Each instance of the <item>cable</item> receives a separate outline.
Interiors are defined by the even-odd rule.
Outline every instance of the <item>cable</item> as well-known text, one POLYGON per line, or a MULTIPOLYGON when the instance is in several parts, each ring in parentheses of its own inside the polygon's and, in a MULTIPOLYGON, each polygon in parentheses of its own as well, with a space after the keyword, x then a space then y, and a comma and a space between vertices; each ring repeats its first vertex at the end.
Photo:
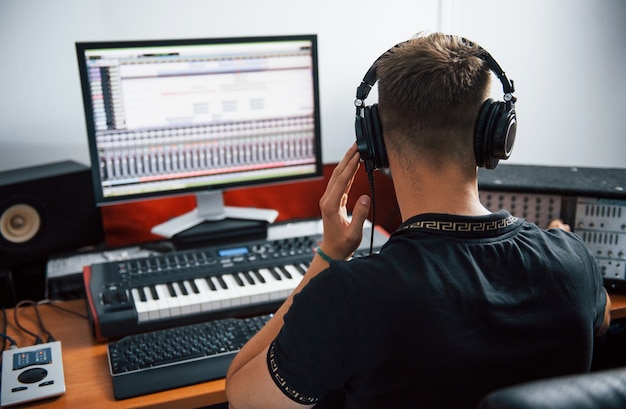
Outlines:
MULTIPOLYGON (((4 340, 4 342, 5 344, 7 340, 10 344, 9 349, 15 349, 18 347, 17 343, 14 339, 7 335, 3 333, 0 333, 0 338, 1 336, 4 340)), ((5 348, 4 345, 2 350, 3 352, 5 348)))
POLYGON ((369 254, 372 255, 373 253, 374 229, 375 227, 376 213, 376 203, 375 196, 374 179, 374 175, 372 170, 367 173, 370 187, 372 202, 372 222, 370 240, 370 249, 369 254))
POLYGON ((89 320, 89 318, 86 314, 82 314, 78 312, 72 310, 55 304, 55 302, 49 299, 45 299, 38 302, 38 305, 46 305, 51 308, 66 312, 77 316, 84 319, 89 320))
POLYGON ((35 338, 35 345, 43 343, 43 341, 40 336, 23 327, 19 320, 18 313, 19 308, 23 305, 31 305, 33 308, 37 317, 38 324, 42 332, 47 333, 47 342, 52 342, 55 340, 51 333, 47 329, 44 325, 43 321, 41 318, 37 305, 37 303, 31 300, 23 300, 18 303, 15 307, 14 312, 14 320, 16 325, 23 331, 27 333, 35 338))
POLYGON ((6 341, 10 341, 10 348, 18 347, 17 346, 17 344, 15 340, 14 340, 10 337, 6 335, 8 327, 8 323, 6 310, 4 306, 2 307, 3 323, 3 327, 2 331, 0 335, 3 338, 2 349, 0 352, 4 351, 6 348, 6 341))

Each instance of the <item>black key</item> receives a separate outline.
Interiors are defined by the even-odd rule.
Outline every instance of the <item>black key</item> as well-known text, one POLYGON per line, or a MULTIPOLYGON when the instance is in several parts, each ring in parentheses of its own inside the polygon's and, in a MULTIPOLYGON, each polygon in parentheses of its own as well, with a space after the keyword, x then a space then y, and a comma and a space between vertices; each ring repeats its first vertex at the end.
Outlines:
POLYGON ((266 283, 266 281, 262 275, 256 270, 253 270, 252 272, 257 279, 262 283, 266 283))
POLYGON ((228 287, 226 283, 221 275, 216 275, 218 276, 215 276, 218 281, 218 282, 223 289, 228 289, 228 287))
POLYGON ((200 292, 200 291, 195 283, 195 280, 190 280, 189 283, 192 290, 195 294, 199 294, 200 292))
POLYGON ((160 298, 158 294, 155 286, 153 285, 149 286, 149 287, 153 300, 159 300, 160 298))
POLYGON ((284 275, 289 279, 291 279, 293 278, 291 274, 282 266, 279 267, 279 268, 284 275))
POLYGON ((295 268, 304 276, 306 272, 306 268, 305 270, 304 267, 300 262, 299 264, 295 264, 295 268))
POLYGON ((206 277, 206 279, 205 279, 209 287, 212 291, 216 291, 217 289, 211 278, 212 277, 206 277))
POLYGON ((239 275, 238 273, 234 273, 232 274, 235 280, 240 287, 242 287, 244 286, 244 282, 243 281, 239 275))
POLYGON ((168 289, 168 291, 171 297, 177 297, 177 294, 174 288, 173 283, 169 282, 166 285, 168 289))
POLYGON ((243 276, 249 284, 253 285, 257 284, 256 283, 253 278, 250 271, 246 271, 242 272, 242 274, 243 276))
POLYGON ((140 298, 140 299, 142 302, 146 302, 147 300, 146 293, 145 295, 144 287, 138 287, 137 290, 139 294, 140 298))
POLYGON ((189 295, 188 291, 185 285, 184 281, 178 281, 178 285, 182 294, 185 296, 189 295))
POLYGON ((269 270, 273 277, 277 280, 282 280, 282 278, 275 270, 275 268, 271 268, 267 269, 269 270))

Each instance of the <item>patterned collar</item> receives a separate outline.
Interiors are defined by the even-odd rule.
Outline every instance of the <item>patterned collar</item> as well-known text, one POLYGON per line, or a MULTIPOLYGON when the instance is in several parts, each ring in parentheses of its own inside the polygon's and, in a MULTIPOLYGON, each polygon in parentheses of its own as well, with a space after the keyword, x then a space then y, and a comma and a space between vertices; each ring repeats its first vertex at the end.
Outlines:
POLYGON ((489 232, 503 229, 516 223, 520 218, 511 215, 505 211, 500 212, 483 217, 474 217, 434 214, 421 215, 412 218, 399 227, 397 231, 400 231, 412 229, 447 232, 489 232), (476 220, 481 218, 481 222, 476 220))

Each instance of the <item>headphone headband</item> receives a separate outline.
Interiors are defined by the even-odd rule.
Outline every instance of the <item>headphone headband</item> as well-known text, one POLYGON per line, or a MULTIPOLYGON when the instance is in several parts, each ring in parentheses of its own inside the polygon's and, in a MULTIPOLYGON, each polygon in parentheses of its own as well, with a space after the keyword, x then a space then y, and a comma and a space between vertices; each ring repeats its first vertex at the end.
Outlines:
MULTIPOLYGON (((361 84, 357 87, 356 96, 354 103, 358 110, 364 105, 364 101, 368 96, 371 90, 378 80, 376 65, 378 61, 382 59, 389 53, 411 40, 408 40, 397 44, 378 57, 368 70, 362 79, 361 84)), ((505 102, 513 104, 517 99, 513 94, 515 91, 513 81, 508 79, 505 72, 491 54, 481 47, 478 46, 482 52, 478 57, 485 61, 490 70, 493 72, 501 83, 503 88, 505 102)), ((474 43, 464 38, 461 40, 469 45, 473 45, 474 43)))

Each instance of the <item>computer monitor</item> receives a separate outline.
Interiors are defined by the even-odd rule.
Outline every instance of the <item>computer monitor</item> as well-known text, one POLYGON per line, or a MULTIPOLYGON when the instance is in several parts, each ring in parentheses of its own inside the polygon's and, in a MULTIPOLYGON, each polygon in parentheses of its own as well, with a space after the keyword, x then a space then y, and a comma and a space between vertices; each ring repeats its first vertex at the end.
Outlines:
POLYGON ((196 194, 197 206, 195 210, 152 229, 153 233, 169 238, 206 220, 261 218, 271 223, 278 213, 270 209, 240 209, 223 205, 222 190, 322 176, 317 50, 317 35, 292 35, 260 37, 98 42, 80 42, 76 45, 96 202, 100 206, 117 203, 191 193, 196 194))

